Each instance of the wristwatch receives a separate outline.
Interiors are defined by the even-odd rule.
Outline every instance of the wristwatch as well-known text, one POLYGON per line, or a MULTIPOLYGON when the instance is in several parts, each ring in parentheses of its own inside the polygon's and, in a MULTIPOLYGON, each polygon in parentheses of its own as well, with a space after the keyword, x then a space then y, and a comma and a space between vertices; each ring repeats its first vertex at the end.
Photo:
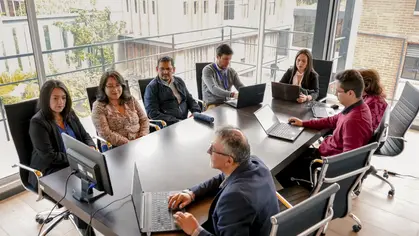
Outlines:
POLYGON ((191 198, 193 202, 194 200, 193 192, 191 190, 187 189, 183 190, 182 189, 182 193, 185 193, 188 194, 191 198))

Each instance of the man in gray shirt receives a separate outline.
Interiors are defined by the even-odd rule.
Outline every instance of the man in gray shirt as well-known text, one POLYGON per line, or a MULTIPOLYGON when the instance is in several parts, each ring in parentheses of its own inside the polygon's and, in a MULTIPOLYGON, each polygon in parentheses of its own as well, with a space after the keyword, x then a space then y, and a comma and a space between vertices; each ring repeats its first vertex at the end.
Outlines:
POLYGON ((223 104, 227 98, 238 98, 238 92, 230 92, 233 85, 238 91, 239 88, 244 86, 235 70, 229 67, 233 52, 230 46, 226 44, 222 44, 216 48, 217 58, 216 63, 212 63, 204 67, 202 74, 202 83, 203 99, 207 106, 207 109, 210 109, 216 106, 223 104))

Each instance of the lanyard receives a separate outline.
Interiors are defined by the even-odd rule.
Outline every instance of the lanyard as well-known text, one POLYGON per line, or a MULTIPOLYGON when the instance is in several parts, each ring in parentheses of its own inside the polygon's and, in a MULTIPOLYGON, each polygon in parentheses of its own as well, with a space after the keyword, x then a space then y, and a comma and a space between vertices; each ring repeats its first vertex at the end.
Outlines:
POLYGON ((216 70, 220 80, 223 82, 223 85, 226 90, 228 90, 228 80, 227 75, 225 76, 223 76, 221 72, 217 69, 217 67, 215 63, 213 63, 213 66, 215 70, 216 70))

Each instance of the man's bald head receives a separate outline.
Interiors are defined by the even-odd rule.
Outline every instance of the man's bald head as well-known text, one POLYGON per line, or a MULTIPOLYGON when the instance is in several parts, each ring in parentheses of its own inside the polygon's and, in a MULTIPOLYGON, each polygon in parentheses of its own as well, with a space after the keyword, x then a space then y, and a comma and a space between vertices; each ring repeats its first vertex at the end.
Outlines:
POLYGON ((216 136, 221 142, 224 148, 224 151, 232 156, 235 162, 240 164, 249 160, 250 156, 250 146, 246 137, 240 129, 232 126, 228 126, 220 129, 216 131, 216 136))

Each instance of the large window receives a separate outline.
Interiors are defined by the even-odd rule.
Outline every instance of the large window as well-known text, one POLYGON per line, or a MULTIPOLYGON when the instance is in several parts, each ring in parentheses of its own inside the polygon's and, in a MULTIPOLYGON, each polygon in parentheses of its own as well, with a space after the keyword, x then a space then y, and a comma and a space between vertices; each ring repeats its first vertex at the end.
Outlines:
POLYGON ((224 20, 234 20, 235 3, 235 1, 233 0, 225 0, 224 3, 224 20))
POLYGON ((187 9, 188 11, 187 7, 187 3, 185 0, 183 3, 183 11, 184 15, 187 15, 187 9))
POLYGON ((419 80, 419 44, 408 44, 407 50, 406 51, 406 55, 404 60, 404 64, 402 74, 402 78, 409 79, 419 80))
MULTIPOLYGON (((0 48, 0 142, 0 149, 2 153, 0 161, 0 186, 5 183, 1 179, 4 177, 16 174, 17 170, 10 167, 18 161, 17 153, 14 144, 11 139, 10 133, 7 125, 5 112, 3 106, 6 104, 11 104, 33 98, 38 96, 39 92, 38 78, 37 78, 32 46, 29 31, 24 2, 20 0, 19 4, 14 4, 8 5, 9 1, 0 1, 2 15, 0 18, 1 23, 0 48)), ((47 44, 46 40, 44 36, 45 28, 39 27, 40 36, 43 37, 43 44, 47 44)))
MULTIPOLYGON (((26 19, 27 10, 23 1, 0 1, 2 17, 0 17, 2 33, 0 37, 0 106, 39 96, 39 84, 49 79, 57 79, 63 81, 69 88, 73 102, 73 108, 90 134, 96 134, 90 115, 90 107, 87 101, 86 87, 97 86, 102 73, 107 70, 118 70, 128 81, 131 93, 135 98, 140 99, 138 80, 157 76, 155 69, 157 58, 168 55, 174 57, 176 64, 176 75, 182 78, 193 96, 197 98, 195 62, 214 62, 216 48, 221 42, 230 44, 234 51, 231 65, 237 72, 245 84, 251 84, 272 79, 279 79, 284 70, 292 65, 296 52, 302 48, 311 48, 318 4, 316 0, 307 1, 269 0, 265 6, 266 18, 264 22, 260 22, 260 0, 179 0, 123 0, 101 1, 73 0, 35 0, 35 17, 30 17, 30 25, 26 19), (36 36, 28 34, 34 25, 38 27, 36 36), (259 33, 259 23, 263 23, 266 31, 259 33), (35 67, 34 58, 39 60, 39 67, 35 67), (7 2, 15 2, 11 8, 7 2), (32 43, 37 49, 32 51, 32 43), (260 44, 263 35, 263 45, 260 44)), ((0 178, 18 171, 9 167, 18 160, 12 141, 8 141, 7 123, 6 118, 0 109, 0 149, 4 155, 0 163, 0 178)))

